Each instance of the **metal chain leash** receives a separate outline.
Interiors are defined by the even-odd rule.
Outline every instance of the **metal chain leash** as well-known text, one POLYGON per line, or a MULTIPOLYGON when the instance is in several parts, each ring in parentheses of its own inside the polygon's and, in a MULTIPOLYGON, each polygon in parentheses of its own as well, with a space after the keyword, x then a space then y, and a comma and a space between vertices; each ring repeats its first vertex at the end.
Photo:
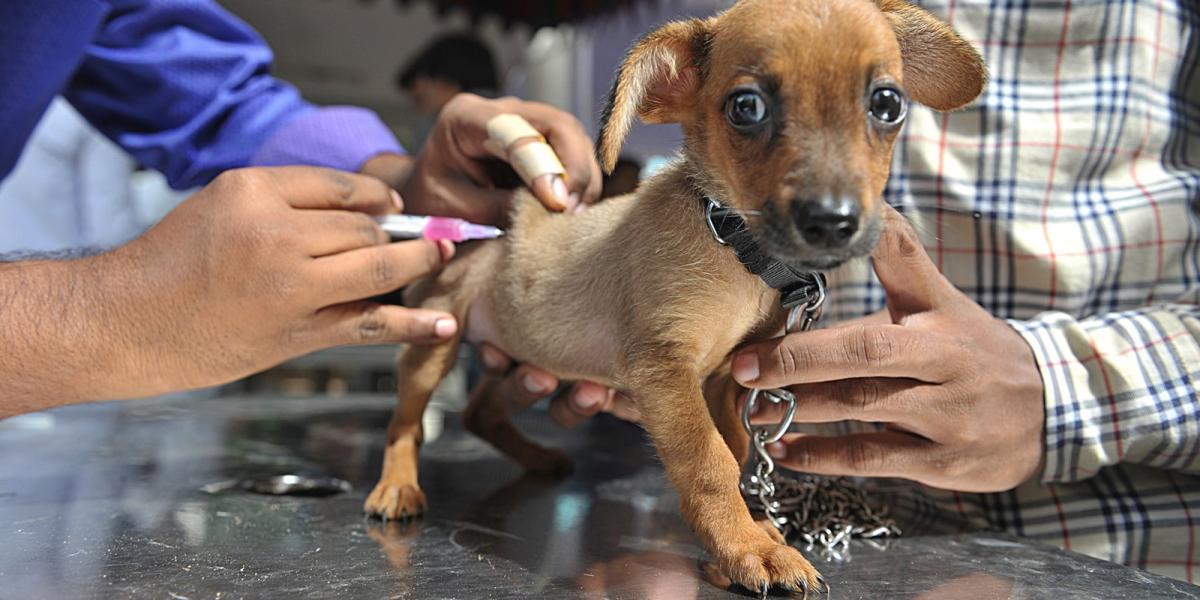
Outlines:
MULTIPOLYGON (((780 477, 775 470, 775 464, 766 449, 769 444, 779 441, 788 431, 796 411, 796 396, 787 389, 751 389, 741 415, 743 427, 750 434, 754 453, 754 466, 740 486, 750 508, 761 512, 789 540, 799 539, 810 547, 817 546, 837 557, 855 537, 869 539, 900 536, 901 532, 895 522, 886 515, 886 507, 876 510, 870 504, 862 487, 849 478, 829 478, 807 475, 796 478, 780 477), (750 420, 761 401, 783 406, 783 417, 778 424, 756 428, 750 420)), ((825 299, 824 278, 817 275, 812 292, 806 300, 789 311, 786 328, 787 333, 810 330, 820 316, 825 299)))

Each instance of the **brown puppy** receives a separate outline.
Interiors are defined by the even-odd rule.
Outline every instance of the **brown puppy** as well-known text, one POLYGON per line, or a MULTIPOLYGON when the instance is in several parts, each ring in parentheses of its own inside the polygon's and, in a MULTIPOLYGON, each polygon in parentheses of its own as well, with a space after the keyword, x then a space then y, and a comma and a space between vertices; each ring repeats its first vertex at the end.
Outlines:
MULTIPOLYGON (((818 586, 818 574, 800 553, 755 524, 739 493, 739 459, 747 447, 730 400, 737 390, 725 379, 710 379, 740 342, 779 331, 779 294, 746 269, 731 249, 716 242, 704 219, 703 198, 712 198, 740 213, 758 246, 778 261, 801 270, 827 269, 869 252, 880 234, 882 208, 878 199, 888 175, 891 152, 909 98, 941 111, 961 107, 979 95, 986 75, 975 50, 930 14, 899 0, 744 0, 715 18, 667 24, 636 44, 620 69, 605 117, 597 153, 609 170, 636 115, 651 123, 681 123, 686 137, 681 157, 629 196, 609 200, 578 215, 550 214, 527 194, 518 193, 508 238, 466 247, 444 271, 407 290, 409 304, 450 311, 461 319, 467 339, 494 343, 519 361, 540 365, 564 379, 589 379, 624 391, 636 402, 670 479, 681 495, 683 514, 726 576, 752 590, 769 585, 799 590, 818 586), (713 409, 710 415, 702 389, 707 379, 713 409)), ((392 519, 419 514, 426 504, 417 479, 417 450, 422 438, 420 417, 433 390, 453 362, 461 338, 438 346, 405 348, 399 359, 399 405, 391 423, 382 479, 365 503, 367 512, 392 519)), ((569 467, 565 455, 526 442, 510 423, 504 408, 481 387, 464 417, 467 426, 530 469, 555 471, 569 467)))

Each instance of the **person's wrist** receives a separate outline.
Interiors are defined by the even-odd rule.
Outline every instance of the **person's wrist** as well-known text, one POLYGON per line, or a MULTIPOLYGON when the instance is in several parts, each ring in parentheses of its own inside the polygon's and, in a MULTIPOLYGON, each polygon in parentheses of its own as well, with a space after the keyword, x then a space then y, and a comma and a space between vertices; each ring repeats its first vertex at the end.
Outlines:
POLYGON ((1072 480, 1062 474, 1062 445, 1058 444, 1062 434, 1059 430, 1064 419, 1060 416, 1055 416, 1055 408, 1061 400, 1054 394, 1053 378, 1063 375, 1055 372, 1056 364, 1067 370, 1070 366, 1066 356, 1056 355, 1054 346, 1038 338, 1050 334, 1050 328, 1045 320, 1039 318, 1028 321, 1013 319, 1001 319, 1024 343, 1024 350, 1038 382, 1041 423, 1039 435, 1039 462, 1033 477, 1045 484, 1072 480), (1052 424, 1052 418, 1058 422, 1052 424))
POLYGON ((170 288, 165 275, 152 268, 151 256, 144 254, 139 240, 115 251, 88 258, 72 268, 91 290, 88 302, 75 305, 80 311, 75 318, 88 323, 93 332, 87 350, 95 364, 95 374, 101 385, 84 392, 87 397, 98 399, 115 399, 146 396, 188 388, 185 365, 176 360, 176 349, 198 342, 181 327, 189 321, 188 311, 182 303, 173 301, 164 291, 170 288))

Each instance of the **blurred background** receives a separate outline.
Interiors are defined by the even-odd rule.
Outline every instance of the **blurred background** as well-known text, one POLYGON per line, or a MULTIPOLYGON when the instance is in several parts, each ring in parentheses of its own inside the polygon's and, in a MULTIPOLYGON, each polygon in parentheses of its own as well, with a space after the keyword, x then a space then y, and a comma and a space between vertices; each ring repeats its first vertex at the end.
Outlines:
MULTIPOLYGON (((431 119, 398 84, 398 76, 435 42, 452 35, 475 40, 491 53, 497 79, 497 89, 481 91, 542 101, 576 114, 594 134, 602 96, 607 92, 618 61, 632 42, 650 29, 672 18, 709 15, 733 2, 729 0, 537 0, 515 1, 450 0, 225 0, 220 3, 255 27, 276 51, 278 76, 297 85, 308 99, 319 104, 351 104, 375 109, 410 148, 418 148, 431 119)), ((668 128, 645 128, 634 133, 628 151, 641 158, 674 151, 679 136, 668 128)), ((430 65, 434 71, 444 68, 443 78, 479 65, 479 54, 463 52, 464 44, 451 44, 439 55, 440 64, 430 65)))
MULTIPOLYGON (((275 75, 296 85, 309 101, 324 105, 356 105, 375 110, 412 154, 418 153, 440 107, 454 94, 465 90, 487 96, 512 95, 545 102, 575 114, 594 138, 603 100, 622 55, 637 38, 670 19, 708 16, 732 4, 732 0, 539 0, 515 1, 457 0, 221 0, 220 4, 259 31, 276 53, 275 75)), ((115 247, 139 235, 190 194, 188 190, 171 190, 159 174, 146 170, 89 125, 61 98, 52 104, 28 143, 16 170, 0 184, 0 220, 11 224, 0 244, 0 253, 95 250, 115 247), (35 190, 43 198, 72 198, 76 201, 32 206, 17 199, 35 190)), ((335 349, 305 357, 233 385, 224 391, 296 394, 339 394, 393 390, 393 347, 335 349)), ((634 129, 617 172, 606 183, 606 196, 630 191, 679 147, 681 135, 675 126, 643 126, 634 129)), ((447 382, 452 396, 463 397, 467 369, 461 367, 447 382)))

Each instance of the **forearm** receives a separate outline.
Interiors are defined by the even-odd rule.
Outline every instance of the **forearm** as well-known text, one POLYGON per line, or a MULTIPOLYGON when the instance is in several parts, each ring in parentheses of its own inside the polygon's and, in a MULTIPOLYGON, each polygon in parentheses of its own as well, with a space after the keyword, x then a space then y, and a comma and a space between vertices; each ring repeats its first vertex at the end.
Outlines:
MULTIPOLYGON (((146 308, 120 305, 129 303, 129 293, 139 287, 114 266, 125 258, 115 253, 70 260, 35 260, 0 264, 0 346, 6 349, 0 353, 0 418, 66 404, 150 394, 171 389, 172 385, 154 372, 149 354, 139 351, 137 329, 130 317, 146 308)), ((151 319, 149 313, 140 318, 151 319)))
MULTIPOLYGON (((404 151, 389 128, 371 110, 349 106, 331 106, 319 108, 308 108, 263 140, 249 160, 249 166, 278 166, 301 165, 322 166, 350 172, 360 171, 380 177, 380 173, 368 173, 369 163, 378 163, 380 158, 389 163, 395 158, 407 163, 404 151)), ((390 165, 386 174, 395 176, 390 165)))
POLYGON ((1200 405, 1196 395, 1200 380, 1200 308, 1190 304, 1171 304, 1077 320, 1061 313, 1048 313, 1028 322, 1011 322, 1032 347, 1044 382, 1046 419, 1046 461, 1042 480, 1053 482, 1078 480, 1092 476, 1099 468, 1125 462, 1189 472, 1200 470, 1197 433, 1200 429, 1200 405))

